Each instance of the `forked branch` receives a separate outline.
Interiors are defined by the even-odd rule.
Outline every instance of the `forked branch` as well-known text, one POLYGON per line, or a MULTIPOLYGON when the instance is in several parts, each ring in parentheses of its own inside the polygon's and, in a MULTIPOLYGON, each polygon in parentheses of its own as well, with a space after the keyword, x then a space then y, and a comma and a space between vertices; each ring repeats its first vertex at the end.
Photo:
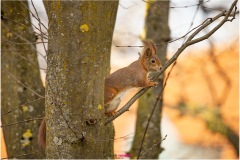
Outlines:
MULTIPOLYGON (((193 32, 183 45, 182 45, 172 57, 169 61, 166 62, 166 63, 160 71, 155 74, 154 79, 155 80, 173 63, 174 63, 180 54, 188 47, 194 44, 202 41, 207 39, 220 28, 224 24, 229 21, 231 22, 231 21, 235 19, 235 15, 238 14, 237 8, 237 4, 238 0, 235 0, 228 11, 224 11, 212 18, 208 18, 208 19, 204 21, 203 25, 193 32), (217 26, 213 28, 210 32, 198 38, 194 39, 202 30, 217 20, 221 18, 222 17, 224 17, 218 24, 217 26)), ((129 110, 130 106, 142 95, 152 87, 149 87, 147 88, 142 89, 131 98, 121 109, 117 111, 115 115, 110 117, 105 121, 105 125, 106 125, 111 122, 119 116, 125 112, 129 110)))

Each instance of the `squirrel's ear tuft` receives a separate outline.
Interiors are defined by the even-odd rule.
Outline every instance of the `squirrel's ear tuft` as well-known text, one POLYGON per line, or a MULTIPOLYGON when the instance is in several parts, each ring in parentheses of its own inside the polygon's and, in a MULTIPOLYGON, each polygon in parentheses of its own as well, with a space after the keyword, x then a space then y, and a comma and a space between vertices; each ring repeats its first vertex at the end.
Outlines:
POLYGON ((154 42, 150 40, 148 40, 148 41, 151 46, 152 50, 152 54, 155 54, 156 55, 157 50, 156 46, 154 42))
POLYGON ((146 59, 150 59, 148 58, 152 56, 152 52, 150 48, 146 48, 146 49, 143 53, 143 54, 142 58, 146 59))
POLYGON ((151 54, 155 54, 156 56, 156 51, 157 49, 155 43, 151 40, 143 40, 145 50, 144 48, 145 53, 147 50, 148 49, 150 49, 151 54))
POLYGON ((145 56, 148 57, 149 57, 153 54, 152 53, 150 48, 147 48, 145 52, 145 56))

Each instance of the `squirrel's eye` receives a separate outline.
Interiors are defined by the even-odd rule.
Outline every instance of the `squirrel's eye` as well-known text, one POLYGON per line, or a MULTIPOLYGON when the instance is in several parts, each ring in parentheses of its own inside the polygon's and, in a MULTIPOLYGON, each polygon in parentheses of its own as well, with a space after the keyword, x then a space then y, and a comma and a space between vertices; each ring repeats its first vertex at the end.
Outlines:
POLYGON ((153 59, 152 58, 151 63, 155 63, 156 61, 157 60, 153 59))

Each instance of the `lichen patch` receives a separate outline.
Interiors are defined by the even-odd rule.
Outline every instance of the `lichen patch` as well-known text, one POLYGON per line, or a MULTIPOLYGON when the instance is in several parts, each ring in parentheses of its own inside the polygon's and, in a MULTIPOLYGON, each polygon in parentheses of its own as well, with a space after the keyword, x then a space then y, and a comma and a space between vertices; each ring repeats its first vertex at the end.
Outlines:
POLYGON ((86 24, 84 24, 80 26, 80 30, 83 32, 88 32, 89 30, 89 26, 86 24))

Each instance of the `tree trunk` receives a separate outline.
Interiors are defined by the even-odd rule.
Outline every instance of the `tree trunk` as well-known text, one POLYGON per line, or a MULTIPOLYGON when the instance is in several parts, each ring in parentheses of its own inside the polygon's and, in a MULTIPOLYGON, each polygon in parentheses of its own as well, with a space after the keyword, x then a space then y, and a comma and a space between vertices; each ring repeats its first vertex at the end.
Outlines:
POLYGON ((46 6, 49 19, 49 39, 48 62, 48 68, 46 86, 46 107, 47 129, 47 143, 46 152, 47 158, 81 159, 94 158, 113 158, 113 144, 114 132, 113 125, 104 126, 104 80, 110 69, 110 54, 112 38, 117 10, 118 5, 118 1, 45 1, 46 6))
MULTIPOLYGON (((151 2, 152 4, 147 3, 147 16, 145 22, 146 35, 146 39, 152 39, 156 44, 160 44, 160 47, 157 48, 157 54, 163 65, 166 61, 166 57, 167 43, 166 43, 169 39, 170 33, 168 25, 169 1, 157 1, 155 2, 151 2), (157 7, 158 4, 161 8, 157 7)), ((139 104, 137 114, 137 119, 136 130, 134 139, 132 147, 130 153, 132 158, 137 157, 141 144, 142 139, 147 123, 149 117, 154 105, 157 96, 162 89, 163 85, 163 75, 159 79, 159 83, 158 87, 150 90, 139 99, 139 104)), ((161 135, 160 131, 162 126, 160 125, 161 121, 162 107, 163 100, 161 97, 160 101, 156 107, 149 125, 143 145, 143 149, 141 153, 147 153, 139 158, 146 158, 153 159, 157 159, 162 150, 160 146, 162 144, 157 145, 150 150, 147 150, 155 144, 161 141, 161 135)))
POLYGON ((25 1, 2 1, 1 6, 1 32, 2 46, 1 44, 2 52, 1 66, 2 76, 1 82, 2 90, 2 115, 2 121, 4 136, 6 144, 7 153, 9 157, 15 158, 19 157, 24 159, 29 158, 44 158, 44 154, 42 154, 38 151, 37 136, 38 129, 40 122, 36 120, 4 127, 6 125, 28 119, 30 119, 44 116, 44 94, 44 89, 41 82, 35 46, 36 39, 30 22, 29 12, 27 8, 28 6, 27 2, 25 1), (24 105, 23 104, 31 101, 35 101, 24 105), (11 110, 8 114, 3 114, 11 110))

